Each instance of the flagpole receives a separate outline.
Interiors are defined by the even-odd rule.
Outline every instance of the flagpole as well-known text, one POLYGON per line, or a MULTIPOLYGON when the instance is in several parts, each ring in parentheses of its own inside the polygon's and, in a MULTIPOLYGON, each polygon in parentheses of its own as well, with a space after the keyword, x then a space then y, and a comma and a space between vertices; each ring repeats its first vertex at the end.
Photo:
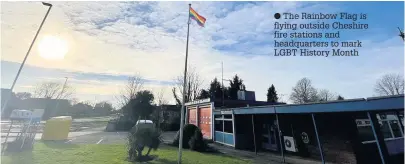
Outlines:
POLYGON ((187 32, 186 50, 185 63, 184 75, 183 86, 183 95, 181 111, 181 115, 180 128, 179 133, 180 131, 179 142, 178 160, 178 164, 181 164, 182 155, 183 139, 183 134, 184 118, 185 103, 186 95, 186 86, 187 82, 186 78, 187 74, 187 69, 188 51, 189 36, 190 20, 190 14, 191 4, 189 4, 189 12, 187 32))

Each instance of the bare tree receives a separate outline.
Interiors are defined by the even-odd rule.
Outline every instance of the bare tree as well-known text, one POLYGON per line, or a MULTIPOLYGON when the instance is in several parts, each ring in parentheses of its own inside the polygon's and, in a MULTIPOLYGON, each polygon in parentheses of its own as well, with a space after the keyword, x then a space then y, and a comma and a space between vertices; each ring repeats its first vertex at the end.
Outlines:
POLYGON ((69 101, 70 105, 72 105, 72 106, 79 103, 79 99, 75 98, 71 98, 69 101))
POLYGON ((125 106, 130 100, 135 98, 136 93, 142 89, 143 87, 144 81, 142 77, 138 75, 136 75, 128 78, 127 83, 121 90, 120 93, 121 94, 117 97, 116 98, 120 106, 121 107, 125 106))
POLYGON ((86 100, 82 102, 82 103, 86 105, 91 106, 91 108, 94 108, 96 104, 96 102, 95 101, 86 100))
POLYGON ((73 95, 74 91, 74 88, 67 84, 64 87, 63 84, 56 82, 42 82, 35 87, 34 92, 34 96, 38 98, 58 99, 65 99, 69 98, 73 95))
POLYGON ((281 102, 286 102, 284 99, 284 97, 287 95, 285 94, 278 94, 278 102, 283 103, 281 102))
MULTIPOLYGON (((185 102, 189 102, 195 100, 199 96, 203 82, 199 75, 195 70, 195 68, 189 68, 187 73, 186 80, 186 98, 185 102)), ((177 104, 180 105, 182 104, 183 94, 184 76, 183 75, 176 77, 174 80, 175 85, 172 90, 175 99, 177 104)))
POLYGON ((165 89, 163 88, 158 92, 156 93, 157 97, 156 98, 156 104, 159 106, 163 105, 168 104, 168 102, 164 97, 165 89))
POLYGON ((303 103, 314 102, 318 100, 317 94, 317 90, 312 86, 312 84, 311 80, 307 78, 303 78, 297 82, 296 86, 292 88, 292 92, 290 96, 290 100, 294 101, 292 102, 298 104, 303 103))
POLYGON ((337 100, 345 100, 345 98, 343 96, 339 95, 338 95, 336 99, 337 100))
POLYGON ((163 116, 163 111, 164 105, 168 104, 168 102, 164 97, 165 89, 163 88, 158 92, 156 94, 157 96, 155 100, 156 102, 157 107, 152 115, 153 119, 156 124, 156 127, 160 128, 160 123, 165 121, 165 118, 163 116))
POLYGON ((96 103, 94 106, 94 112, 98 114, 99 115, 103 115, 105 116, 110 114, 114 109, 112 105, 112 104, 107 101, 103 101, 96 103))
POLYGON ((32 94, 28 92, 19 92, 15 94, 17 95, 16 96, 17 98, 22 100, 27 99, 32 97, 32 94))
POLYGON ((375 86, 375 93, 376 93, 381 96, 386 96, 393 95, 404 94, 404 79, 402 75, 398 74, 387 74, 378 79, 375 86))
POLYGON ((326 89, 321 89, 318 94, 318 97, 319 101, 328 101, 335 100, 337 99, 336 94, 335 94, 332 92, 326 89))

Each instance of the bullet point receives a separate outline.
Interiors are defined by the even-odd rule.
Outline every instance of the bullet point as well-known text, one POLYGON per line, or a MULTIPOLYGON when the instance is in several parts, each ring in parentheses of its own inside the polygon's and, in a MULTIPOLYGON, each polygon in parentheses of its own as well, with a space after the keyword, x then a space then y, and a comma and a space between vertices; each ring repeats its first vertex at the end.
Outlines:
POLYGON ((274 16, 275 19, 279 19, 281 17, 280 13, 275 13, 274 16))

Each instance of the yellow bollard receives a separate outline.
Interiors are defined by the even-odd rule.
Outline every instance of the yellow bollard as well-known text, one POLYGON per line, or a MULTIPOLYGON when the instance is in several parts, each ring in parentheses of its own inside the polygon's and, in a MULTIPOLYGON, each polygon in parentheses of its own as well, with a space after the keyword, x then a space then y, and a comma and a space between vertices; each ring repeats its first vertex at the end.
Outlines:
POLYGON ((46 121, 46 122, 42 135, 41 139, 47 141, 52 141, 67 140, 70 129, 72 123, 72 119, 71 116, 60 116, 58 117, 54 117, 46 121))

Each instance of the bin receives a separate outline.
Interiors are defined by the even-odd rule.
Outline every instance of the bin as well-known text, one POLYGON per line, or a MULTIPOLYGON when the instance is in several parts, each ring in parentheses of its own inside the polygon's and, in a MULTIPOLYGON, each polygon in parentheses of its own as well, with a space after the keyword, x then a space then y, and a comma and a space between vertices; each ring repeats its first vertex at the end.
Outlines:
POLYGON ((46 121, 45 125, 41 139, 44 140, 53 140, 51 141, 65 140, 69 137, 68 136, 72 122, 72 120, 71 116, 60 116, 58 117, 53 117, 50 119, 46 121))

